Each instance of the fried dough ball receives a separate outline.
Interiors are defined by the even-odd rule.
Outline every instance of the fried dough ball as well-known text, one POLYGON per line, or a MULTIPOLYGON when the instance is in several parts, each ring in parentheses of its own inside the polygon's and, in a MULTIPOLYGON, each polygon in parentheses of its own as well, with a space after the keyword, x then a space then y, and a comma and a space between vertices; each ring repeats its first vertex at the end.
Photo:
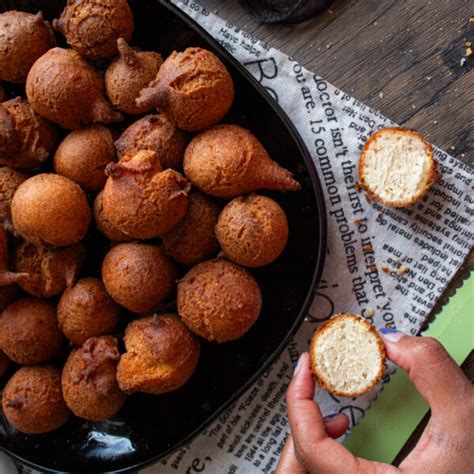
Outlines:
POLYGON ((295 191, 300 189, 300 185, 289 171, 281 167, 271 159, 261 143, 247 130, 235 125, 217 125, 199 134, 191 141, 186 150, 183 165, 185 174, 195 186, 205 193, 216 197, 231 198, 250 192, 262 189, 286 191, 295 191))
POLYGON ((214 232, 220 210, 216 203, 203 194, 197 192, 189 194, 189 204, 188 209, 184 217, 179 224, 170 231, 163 235, 162 239, 165 251, 174 260, 180 264, 193 265, 216 255, 219 249, 219 245, 214 232))
POLYGON ((57 295, 74 284, 81 269, 85 261, 86 254, 86 250, 83 245, 79 244, 68 247, 58 248, 48 248, 31 244, 25 241, 16 247, 14 254, 14 265, 16 273, 26 273, 27 277, 18 282, 22 289, 33 296, 48 298, 57 295))
POLYGON ((136 155, 140 150, 151 150, 156 152, 163 169, 172 168, 178 170, 182 168, 182 163, 184 154, 188 141, 185 135, 178 129, 163 115, 148 115, 138 120, 132 124, 126 129, 115 143, 119 158, 136 155))
POLYGON ((97 196, 94 202, 93 210, 95 223, 100 232, 113 242, 128 242, 134 240, 133 238, 125 234, 113 226, 107 219, 104 214, 103 209, 103 190, 97 196))
POLYGON ((36 113, 28 102, 20 97, 17 97, 0 104, 0 163, 16 168, 36 168, 40 166, 45 162, 56 143, 57 139, 57 130, 54 125, 36 113))
POLYGON ((7 166, 0 167, 0 223, 5 229, 10 230, 12 229, 11 216, 11 204, 14 194, 18 188, 28 177, 28 175, 24 173, 11 168, 7 166))
POLYGON ((93 122, 100 122, 107 123, 120 121, 124 118, 121 113, 114 110, 112 106, 104 98, 104 87, 103 80, 90 64, 79 56, 73 49, 53 48, 36 61, 28 75, 26 83, 26 94, 31 105, 38 114, 59 125, 63 128, 76 129, 93 122))
POLYGON ((63 336, 58 327, 56 312, 56 308, 53 302, 31 297, 25 297, 15 301, 6 308, 0 316, 0 349, 12 360, 23 365, 30 365, 44 362, 57 354, 62 346, 63 336))
POLYGON ((183 217, 187 209, 190 186, 188 180, 176 171, 169 169, 162 171, 159 159, 154 151, 145 150, 138 152, 135 156, 122 158, 117 164, 113 163, 109 164, 106 170, 108 177, 104 190, 102 201, 104 216, 113 226, 125 234, 138 239, 148 239, 160 236, 172 229, 183 217))
POLYGON ((10 360, 3 351, 0 350, 0 377, 3 376, 9 367, 11 362, 10 360))
POLYGON ((232 104, 234 96, 234 87, 232 78, 223 63, 210 51, 196 47, 191 47, 182 52, 173 52, 161 66, 155 79, 141 92, 137 102, 138 106, 151 105, 167 116, 172 123, 182 130, 191 131, 201 130, 217 123, 225 116, 232 104))
POLYGON ((255 267, 266 265, 274 261, 281 253, 285 247, 288 239, 288 223, 285 213, 278 203, 268 197, 255 195, 237 197, 228 203, 220 215, 215 230, 217 238, 227 258, 241 265, 255 267))
POLYGON ((12 200, 12 218, 15 231, 28 241, 34 244, 41 245, 48 244, 58 246, 67 246, 75 244, 85 237, 91 218, 91 212, 85 194, 77 184, 67 178, 54 174, 44 173, 30 178, 20 185, 12 200))
POLYGON ((87 192, 95 192, 101 190, 104 186, 106 181, 105 168, 107 164, 116 160, 116 154, 113 137, 111 130, 104 126, 100 125, 93 125, 81 129, 72 131, 60 144, 54 156, 54 167, 57 174, 67 177, 78 184, 87 192))
POLYGON ((116 302, 134 313, 142 313, 151 311, 166 300, 174 290, 177 273, 175 265, 166 255, 161 247, 157 245, 137 243, 123 243, 115 246, 105 256, 102 267, 102 278, 108 293, 116 302))
POLYGON ((89 337, 82 347, 74 350, 69 355, 62 372, 62 388, 65 402, 74 415, 92 421, 104 420, 113 416, 122 408, 126 398, 125 394, 119 388, 116 377, 117 369, 117 364, 120 358, 117 339, 111 336, 89 337))
POLYGON ((141 51, 137 48, 131 48, 123 38, 118 38, 117 45, 119 56, 109 66, 105 74, 105 82, 106 94, 113 105, 118 109, 125 113, 137 115, 146 113, 153 109, 153 105, 144 105, 140 107, 136 105, 135 101, 141 90, 147 86, 155 77, 163 61, 161 55, 156 52, 141 51))
POLYGON ((122 356, 118 365, 117 377, 120 388, 126 393, 132 393, 137 391, 154 394, 160 394, 176 390, 188 381, 194 372, 198 362, 200 353, 200 344, 198 339, 183 323, 175 314, 163 314, 148 317, 133 321, 126 328, 124 339, 126 351, 122 356))
POLYGON ((260 288, 251 274, 243 268, 223 258, 219 258, 201 263, 191 269, 178 283, 177 302, 178 313, 188 327, 196 334, 210 341, 223 342, 237 339, 243 336, 252 326, 256 321, 260 313, 262 301, 260 288))
POLYGON ((34 62, 56 44, 53 32, 49 23, 43 19, 42 13, 33 14, 12 10, 0 14, 0 80, 17 83, 25 83, 29 71, 34 62))
POLYGON ((52 431, 60 427, 68 420, 70 413, 64 401, 61 386, 61 375, 59 370, 49 365, 39 365, 30 367, 22 367, 12 376, 3 390, 2 399, 3 414, 11 425, 19 431, 29 434, 39 434, 52 431))
POLYGON ((127 42, 131 39, 134 28, 134 21, 132 13, 126 1, 122 0, 69 0, 59 19, 53 20, 53 28, 65 35, 68 44, 84 58, 93 59, 109 59, 117 53, 117 39, 123 37, 127 42))
POLYGON ((108 294, 102 281, 96 278, 83 278, 70 288, 66 289, 60 299, 58 306, 57 315, 60 329, 71 342, 76 345, 83 345, 88 338, 95 336, 102 336, 113 332, 119 320, 120 312, 119 307, 108 294))

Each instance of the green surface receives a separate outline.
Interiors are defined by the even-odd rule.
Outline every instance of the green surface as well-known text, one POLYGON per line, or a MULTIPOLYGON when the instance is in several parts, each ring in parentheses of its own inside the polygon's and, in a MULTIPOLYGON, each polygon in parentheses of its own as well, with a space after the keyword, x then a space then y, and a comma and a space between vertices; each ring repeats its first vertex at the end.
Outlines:
MULTIPOLYGON (((376 461, 391 463, 427 412, 429 408, 427 404, 418 393, 405 372, 399 369, 391 378, 358 425, 354 429, 346 443, 351 452, 360 457, 376 461)), ((434 337, 440 341, 459 365, 464 361, 474 346, 474 274, 471 275, 450 299, 423 335, 434 337)))

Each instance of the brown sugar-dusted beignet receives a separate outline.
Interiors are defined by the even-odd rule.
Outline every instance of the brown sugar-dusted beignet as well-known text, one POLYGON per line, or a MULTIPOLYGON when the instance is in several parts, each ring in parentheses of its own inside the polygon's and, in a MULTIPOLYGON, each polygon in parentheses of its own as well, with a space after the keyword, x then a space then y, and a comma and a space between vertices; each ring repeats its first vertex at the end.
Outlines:
POLYGON ((101 191, 96 197, 93 208, 94 219, 97 227, 103 235, 104 235, 109 239, 114 242, 128 242, 134 240, 133 238, 125 234, 113 226, 105 216, 103 210, 103 191, 101 191))
POLYGON ((115 143, 119 158, 136 155, 141 150, 151 150, 156 152, 163 169, 172 168, 178 170, 182 168, 183 157, 188 141, 184 133, 177 129, 163 114, 157 115, 147 115, 133 123, 126 129, 115 143))
POLYGON ((68 420, 70 413, 63 399, 61 385, 61 375, 59 370, 49 365, 39 365, 28 367, 22 367, 12 376, 3 390, 2 399, 3 414, 11 425, 19 431, 29 434, 39 434, 52 431, 60 427, 68 420))
POLYGON ((138 243, 123 243, 115 246, 105 256, 102 267, 102 278, 108 293, 118 303, 133 312, 140 313, 151 311, 166 300, 174 290, 177 270, 174 264, 166 255, 161 247, 157 245, 138 243))
POLYGON ((23 365, 30 365, 44 362, 57 354, 62 346, 63 336, 58 327, 55 304, 49 300, 27 297, 18 299, 9 305, 0 316, 0 349, 12 360, 23 365))
POLYGON ((0 80, 17 83, 21 83, 25 82, 29 71, 34 62, 48 50, 56 45, 53 32, 48 22, 44 21, 42 13, 33 14, 12 10, 0 14, 0 80))
POLYGON ((0 350, 0 377, 4 375, 10 365, 10 360, 3 351, 0 350))
POLYGON ((256 321, 260 313, 262 301, 261 292, 257 283, 251 274, 243 268, 225 259, 220 258, 201 263, 191 269, 178 283, 177 303, 178 313, 188 327, 195 333, 210 341, 223 342, 238 339, 248 331, 256 321))
POLYGON ((211 52, 202 48, 192 47, 182 52, 173 52, 165 61, 160 68, 156 77, 146 88, 142 90, 137 101, 137 105, 153 105, 180 129, 188 131, 197 131, 215 124, 223 118, 231 107, 234 96, 234 87, 232 78, 223 63, 211 52))
POLYGON ((114 106, 123 112, 136 115, 147 113, 153 109, 152 105, 137 106, 135 101, 141 90, 149 84, 155 77, 163 61, 159 53, 150 51, 141 51, 137 48, 131 48, 123 38, 118 38, 117 45, 119 56, 109 66, 105 74, 105 83, 106 93, 109 99, 114 106))
POLYGON ((255 195, 236 197, 226 205, 219 217, 215 230, 217 238, 226 256, 234 262, 244 266, 255 267, 266 265, 274 261, 281 253, 286 245, 288 237, 288 223, 285 213, 278 203, 268 197, 255 195))
POLYGON ((125 394, 119 388, 116 377, 117 371, 117 364, 120 358, 117 339, 111 336, 90 337, 82 347, 74 350, 69 355, 62 372, 62 388, 65 402, 74 415, 92 421, 104 420, 113 416, 122 408, 126 398, 125 394))
POLYGON ((94 122, 100 122, 107 123, 120 121, 124 118, 121 113, 114 110, 112 106, 105 100, 103 80, 90 64, 79 56, 73 49, 53 48, 38 59, 30 70, 26 83, 26 93, 31 106, 39 115, 68 129, 76 129, 94 122))
POLYGON ((118 322, 120 314, 119 307, 108 294, 102 281, 96 278, 87 277, 80 280, 73 286, 65 290, 59 301, 58 305, 57 314, 59 326, 64 335, 75 345, 82 345, 89 337, 111 334, 114 330, 118 322))
POLYGON ((129 41, 133 33, 134 27, 134 21, 132 13, 126 0, 69 0, 59 19, 53 20, 53 27, 58 31, 64 34, 69 45, 83 57, 91 59, 109 59, 117 53, 117 38, 122 37, 129 41))
POLYGON ((27 277, 20 280, 19 284, 26 292, 34 296, 48 298, 57 295, 74 284, 86 258, 86 250, 84 246, 79 244, 68 247, 58 248, 50 248, 34 245, 24 241, 16 247, 14 254, 14 264, 16 273, 26 273, 27 277))
POLYGON ((125 157, 118 162, 109 164, 106 170, 108 177, 104 190, 102 200, 104 216, 113 226, 125 234, 138 239, 148 239, 160 236, 172 229, 183 217, 187 209, 190 184, 182 175, 174 170, 169 169, 162 171, 158 157, 154 151, 145 150, 139 152, 133 157, 125 157))
POLYGON ((77 184, 67 178, 54 174, 45 173, 31 177, 21 184, 14 196, 12 202, 12 220, 15 231, 28 241, 34 244, 41 245, 69 246, 77 243, 85 237, 92 215, 85 194, 77 184))
POLYGON ((101 190, 104 186, 106 181, 105 168, 107 164, 116 160, 116 154, 112 131, 103 125, 93 125, 77 130, 75 130, 65 137, 58 147, 54 156, 54 167, 57 174, 67 177, 78 184, 87 192, 95 192, 101 190))
POLYGON ((0 163, 16 168, 36 168, 42 165, 48 157, 56 143, 57 139, 57 131, 54 125, 36 113, 28 102, 20 97, 17 97, 0 104, 0 163))
POLYGON ((117 377, 120 388, 126 393, 143 392, 154 394, 160 394, 176 390, 188 381, 194 372, 198 362, 200 353, 200 344, 198 339, 183 323, 175 314, 163 314, 148 317, 133 321, 127 326, 124 339, 126 351, 122 356, 118 365, 117 377))
POLYGON ((219 246, 214 231, 220 211, 219 206, 206 196, 198 192, 189 194, 189 204, 187 212, 181 222, 170 231, 162 236, 162 240, 166 253, 177 262, 181 264, 192 265, 215 256, 219 250, 219 246))
POLYGON ((0 167, 0 223, 5 229, 10 230, 12 229, 11 216, 11 204, 14 194, 22 182, 23 183, 28 177, 28 175, 20 171, 11 168, 7 166, 0 167))
POLYGON ((271 159, 261 143, 246 129, 233 125, 217 125, 199 134, 191 141, 186 150, 183 164, 185 174, 192 183, 202 191, 215 197, 232 198, 242 194, 262 189, 286 191, 295 191, 300 189, 300 185, 289 171, 281 167, 271 159))

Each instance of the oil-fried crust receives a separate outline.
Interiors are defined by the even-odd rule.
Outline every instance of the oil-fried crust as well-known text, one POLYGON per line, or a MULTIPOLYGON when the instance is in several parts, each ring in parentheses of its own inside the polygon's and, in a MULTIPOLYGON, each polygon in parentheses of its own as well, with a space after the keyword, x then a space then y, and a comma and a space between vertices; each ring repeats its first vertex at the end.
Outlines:
POLYGON ((386 355, 383 341, 373 325, 360 316, 352 314, 345 313, 343 314, 336 314, 328 321, 318 328, 313 335, 310 347, 310 360, 311 370, 317 381, 320 387, 336 396, 351 397, 357 397, 366 393, 374 387, 380 380, 384 371, 384 363, 386 355), (331 327, 334 323, 342 318, 347 319, 351 319, 359 321, 364 325, 368 332, 370 332, 375 335, 381 358, 380 364, 376 376, 366 388, 358 391, 348 392, 338 391, 331 388, 329 383, 324 378, 324 376, 317 371, 317 355, 316 344, 319 337, 331 327))
POLYGON ((434 182, 438 179, 439 175, 437 168, 437 164, 434 158, 434 154, 433 147, 428 143, 424 139, 419 133, 414 130, 395 127, 390 127, 379 130, 372 135, 366 143, 360 155, 358 169, 359 182, 362 187, 370 197, 386 206, 396 207, 400 208, 409 206, 424 196, 428 191, 434 182), (384 133, 391 133, 400 134, 416 138, 423 142, 426 151, 430 159, 430 164, 429 177, 423 189, 416 195, 412 198, 405 201, 391 201, 384 199, 380 196, 372 191, 370 185, 366 180, 365 171, 366 164, 365 159, 367 151, 373 142, 384 133))

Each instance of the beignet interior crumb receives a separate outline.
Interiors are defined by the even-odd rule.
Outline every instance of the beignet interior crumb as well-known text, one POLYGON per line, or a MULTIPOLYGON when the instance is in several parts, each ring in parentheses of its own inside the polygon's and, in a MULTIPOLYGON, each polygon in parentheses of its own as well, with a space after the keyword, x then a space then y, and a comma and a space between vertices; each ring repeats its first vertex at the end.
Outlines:
POLYGON ((345 318, 334 322, 319 336, 313 348, 316 370, 331 391, 356 393, 363 390, 377 378, 382 361, 376 335, 367 329, 363 321, 345 318))
POLYGON ((399 133, 384 133, 379 135, 366 150, 364 160, 364 167, 365 181, 372 193, 387 202, 409 202, 419 196, 424 190, 431 175, 432 159, 423 141, 416 136, 399 133))

